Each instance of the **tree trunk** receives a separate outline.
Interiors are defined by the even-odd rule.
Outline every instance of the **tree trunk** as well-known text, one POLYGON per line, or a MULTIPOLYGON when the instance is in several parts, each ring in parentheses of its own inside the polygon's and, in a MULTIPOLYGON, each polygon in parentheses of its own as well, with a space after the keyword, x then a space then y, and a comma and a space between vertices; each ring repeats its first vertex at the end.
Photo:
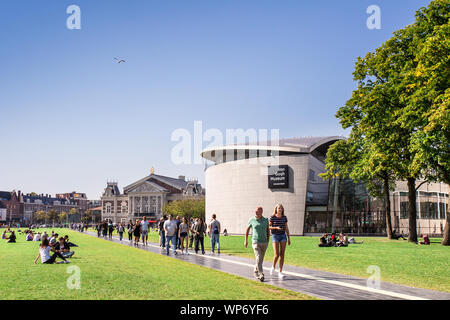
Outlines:
POLYGON ((386 224, 386 229, 387 235, 389 240, 392 239, 392 234, 391 213, 391 205, 390 201, 389 184, 389 178, 385 177, 383 180, 384 185, 383 188, 385 200, 385 204, 386 224))
POLYGON ((445 226, 443 239, 441 243, 442 245, 449 246, 450 244, 450 215, 448 211, 447 210, 446 222, 445 226))
POLYGON ((416 188, 415 183, 416 179, 414 178, 409 178, 407 179, 408 183, 408 200, 409 204, 408 208, 409 224, 409 232, 408 241, 411 242, 417 243, 417 216, 416 193, 416 188))

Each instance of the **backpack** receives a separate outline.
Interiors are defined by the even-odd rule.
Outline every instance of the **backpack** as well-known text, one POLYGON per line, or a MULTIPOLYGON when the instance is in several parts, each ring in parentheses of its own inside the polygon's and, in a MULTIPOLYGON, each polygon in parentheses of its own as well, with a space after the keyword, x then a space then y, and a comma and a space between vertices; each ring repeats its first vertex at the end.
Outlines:
POLYGON ((212 223, 217 222, 213 225, 212 232, 213 230, 213 234, 219 234, 218 223, 219 222, 215 221, 212 223))

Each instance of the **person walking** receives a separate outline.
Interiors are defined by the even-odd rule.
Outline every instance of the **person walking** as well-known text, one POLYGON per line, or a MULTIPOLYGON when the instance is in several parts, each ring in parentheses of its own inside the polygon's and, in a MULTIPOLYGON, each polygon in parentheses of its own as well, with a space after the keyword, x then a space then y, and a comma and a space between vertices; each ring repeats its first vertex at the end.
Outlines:
POLYGON ((147 221, 146 216, 144 216, 142 221, 141 222, 142 241, 144 245, 148 245, 148 238, 149 224, 150 224, 148 220, 147 221))
POLYGON ((199 250, 199 244, 201 245, 202 253, 203 254, 205 254, 204 245, 204 237, 206 230, 206 228, 202 218, 198 218, 198 221, 194 227, 194 233, 195 231, 194 237, 195 245, 195 253, 197 254, 199 250))
POLYGON ((211 241, 211 252, 214 253, 215 247, 216 242, 217 244, 217 251, 220 255, 220 244, 219 240, 221 229, 220 221, 216 220, 216 214, 212 214, 212 220, 209 226, 209 234, 211 241))
POLYGON ((284 213, 284 209, 282 205, 278 204, 275 208, 274 213, 270 218, 269 225, 272 235, 272 242, 274 251, 274 255, 273 264, 270 272, 271 276, 275 270, 278 259, 279 261, 279 273, 278 275, 279 279, 283 279, 284 275, 282 271, 284 263, 286 244, 291 245, 288 224, 288 220, 284 213))
POLYGON ((139 243, 141 232, 141 225, 139 219, 134 226, 133 230, 134 238, 134 245, 137 246, 139 245, 139 243))
POLYGON ((109 237, 110 240, 112 240, 112 235, 114 230, 114 226, 112 222, 112 221, 111 219, 108 225, 109 237))
POLYGON ((189 244, 189 248, 191 248, 192 249, 194 241, 194 233, 195 235, 194 227, 197 222, 198 218, 194 219, 196 220, 192 219, 191 218, 190 225, 190 229, 189 244))
POLYGON ((130 243, 133 241, 133 236, 134 226, 132 220, 129 220, 129 222, 127 226, 128 232, 128 239, 130 243))
POLYGON ((107 235, 108 223, 107 224, 106 219, 102 224, 102 234, 105 239, 106 239, 107 235))
POLYGON ((123 236, 123 235, 125 228, 124 223, 122 223, 118 226, 118 230, 120 242, 122 242, 123 236))
POLYGON ((164 224, 165 220, 164 217, 161 217, 159 222, 158 225, 160 241, 160 247, 164 249, 165 247, 166 238, 165 235, 164 224))
POLYGON ((189 241, 188 234, 189 229, 188 227, 187 220, 184 216, 179 226, 178 232, 179 232, 178 236, 180 240, 180 246, 181 254, 184 254, 184 242, 186 242, 186 254, 189 254, 188 249, 188 239, 189 241))
POLYGON ((176 246, 178 250, 180 247, 179 229, 179 226, 181 222, 181 220, 179 216, 176 216, 176 219, 174 221, 176 222, 176 226, 177 228, 175 236, 176 236, 176 246))
POLYGON ((101 234, 101 227, 100 223, 97 223, 96 226, 97 233, 97 237, 99 238, 101 234))
POLYGON ((169 219, 164 222, 164 229, 167 243, 166 244, 166 251, 167 255, 169 255, 170 247, 170 243, 172 243, 173 251, 174 255, 176 255, 177 254, 176 249, 177 246, 176 241, 176 236, 177 228, 175 220, 174 220, 172 215, 169 215, 169 219))
POLYGON ((264 281, 264 277, 263 266, 264 258, 268 245, 270 235, 269 226, 269 222, 267 218, 263 217, 263 207, 258 207, 255 211, 255 216, 249 220, 247 228, 245 232, 245 238, 244 245, 247 249, 248 245, 248 239, 249 231, 252 230, 252 247, 255 255, 256 261, 254 272, 254 276, 262 282, 264 281))

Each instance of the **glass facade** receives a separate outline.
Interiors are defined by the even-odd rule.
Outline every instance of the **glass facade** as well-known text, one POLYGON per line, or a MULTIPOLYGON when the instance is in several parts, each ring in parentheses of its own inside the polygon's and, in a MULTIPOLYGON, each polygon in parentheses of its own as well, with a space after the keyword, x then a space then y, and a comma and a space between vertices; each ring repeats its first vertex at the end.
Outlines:
POLYGON ((385 223, 384 200, 370 197, 364 183, 354 183, 351 179, 334 179, 329 182, 328 197, 328 201, 327 206, 322 208, 307 206, 306 211, 305 228, 304 233, 321 233, 340 232, 356 234, 386 235, 385 223))
MULTIPOLYGON (((355 234, 386 235, 386 218, 383 199, 371 197, 366 188, 364 183, 356 183, 349 179, 337 179, 329 181, 327 204, 321 206, 315 205, 309 200, 318 195, 308 193, 307 200, 304 233, 320 233, 341 232, 355 234)), ((442 234, 448 209, 449 197, 447 193, 417 191, 417 225, 419 234, 442 234)), ((408 192, 404 191, 391 192, 391 215, 392 227, 398 232, 408 233, 408 192)))

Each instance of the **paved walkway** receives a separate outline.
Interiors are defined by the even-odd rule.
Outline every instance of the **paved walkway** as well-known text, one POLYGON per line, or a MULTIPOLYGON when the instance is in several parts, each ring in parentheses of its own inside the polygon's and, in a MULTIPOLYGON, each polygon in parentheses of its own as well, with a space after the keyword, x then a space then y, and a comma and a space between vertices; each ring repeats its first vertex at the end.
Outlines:
MULTIPOLYGON (((379 288, 371 288, 367 286, 367 279, 293 266, 285 265, 283 272, 285 276, 284 280, 279 280, 276 271, 272 277, 269 272, 272 263, 264 262, 265 276, 265 283, 278 287, 314 296, 318 298, 330 300, 427 300, 446 300, 450 299, 450 293, 441 292, 404 286, 381 281, 379 288)), ((198 254, 191 250, 189 255, 181 255, 179 251, 177 255, 173 255, 172 247, 170 253, 170 257, 188 262, 257 281, 253 276, 255 261, 251 259, 223 254, 213 254, 208 252, 204 255, 198 254)), ((159 247, 159 244, 149 242, 148 246, 144 246, 140 243, 138 248, 144 250, 159 254, 166 254, 166 250, 159 247)), ((126 239, 120 242, 118 237, 114 236, 112 240, 106 239, 104 240, 120 243, 127 246, 136 247, 126 239)), ((93 232, 86 232, 84 233, 97 238, 97 234, 93 232)))

